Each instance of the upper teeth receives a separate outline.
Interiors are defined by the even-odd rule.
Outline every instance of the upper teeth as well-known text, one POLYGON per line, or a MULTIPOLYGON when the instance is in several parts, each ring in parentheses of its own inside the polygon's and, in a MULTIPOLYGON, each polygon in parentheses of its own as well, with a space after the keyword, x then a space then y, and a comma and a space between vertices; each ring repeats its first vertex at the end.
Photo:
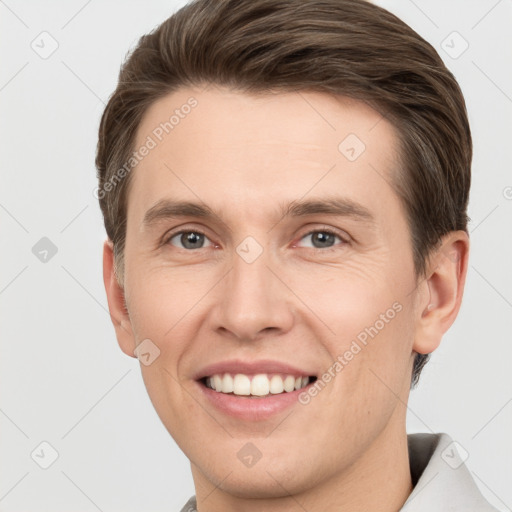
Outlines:
POLYGON ((233 376, 228 373, 223 374, 215 374, 206 379, 206 385, 211 388, 219 392, 228 393, 233 393, 236 395, 249 395, 264 396, 270 394, 278 394, 284 391, 289 392, 303 388, 309 383, 309 377, 305 376, 297 377, 290 375, 283 376, 276 374, 270 376, 266 374, 257 374, 252 377, 244 374, 236 374, 233 376))

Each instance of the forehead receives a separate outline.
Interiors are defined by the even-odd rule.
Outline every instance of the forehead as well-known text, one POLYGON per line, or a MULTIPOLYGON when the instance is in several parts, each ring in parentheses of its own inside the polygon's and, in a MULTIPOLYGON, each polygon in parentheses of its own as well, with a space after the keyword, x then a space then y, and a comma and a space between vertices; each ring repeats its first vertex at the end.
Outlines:
POLYGON ((393 128, 379 113, 363 102, 340 96, 335 96, 320 92, 270 92, 254 94, 238 92, 225 88, 211 86, 206 91, 193 88, 180 89, 154 102, 147 110, 137 131, 136 146, 142 146, 147 136, 164 145, 172 139, 186 155, 191 145, 180 145, 192 134, 201 137, 194 146, 195 157, 201 156, 197 150, 205 149, 220 152, 242 146, 249 150, 252 143, 282 146, 284 150, 292 150, 308 155, 327 150, 335 150, 334 156, 338 156, 338 144, 346 134, 351 133, 369 142, 371 132, 380 125, 374 138, 381 137, 386 132, 386 140, 393 137, 393 128))
POLYGON ((282 204, 310 193, 316 197, 336 191, 368 200, 370 194, 388 194, 388 200, 397 200, 391 184, 392 173, 396 171, 397 138, 393 126, 377 112, 362 102, 318 92, 304 92, 249 94, 222 88, 199 89, 185 88, 172 93, 153 103, 146 112, 137 131, 135 149, 150 147, 134 169, 128 197, 128 211, 140 218, 155 202, 166 196, 184 200, 200 200, 215 208, 227 207, 226 200, 237 209, 262 209, 273 201, 282 204))

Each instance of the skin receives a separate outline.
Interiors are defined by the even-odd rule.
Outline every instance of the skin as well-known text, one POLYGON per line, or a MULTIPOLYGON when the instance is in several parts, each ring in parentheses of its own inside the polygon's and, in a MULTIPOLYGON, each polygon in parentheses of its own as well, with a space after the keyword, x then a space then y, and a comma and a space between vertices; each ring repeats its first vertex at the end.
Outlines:
POLYGON ((316 92, 284 93, 257 96, 214 87, 181 89, 155 102, 147 111, 138 129, 136 147, 192 95, 199 103, 135 168, 128 196, 125 271, 119 286, 114 272, 111 242, 104 244, 104 279, 111 316, 121 350, 133 357, 135 347, 148 337, 160 349, 160 356, 141 370, 149 396, 165 427, 190 459, 199 512, 228 511, 397 511, 412 491, 407 448, 405 421, 414 354, 434 351, 459 311, 466 274, 469 245, 467 234, 458 230, 445 236, 441 248, 429 258, 427 276, 417 281, 405 211, 390 182, 397 165, 397 138, 394 127, 364 103, 316 92), (192 376, 204 365, 228 359, 276 359, 323 374, 365 328, 372 325, 397 301, 403 308, 307 405, 298 404, 266 420, 250 422, 225 416, 202 397, 192 376), (278 205, 301 199, 324 199, 339 194, 366 207, 375 219, 371 222, 350 217, 321 214, 283 219, 278 205), (164 219, 151 226, 143 225, 144 214, 163 197, 204 203, 218 214, 212 220, 193 217, 164 219), (337 148, 350 132, 363 141, 367 149, 352 163, 337 148), (204 247, 186 249, 172 234, 184 228, 205 232, 204 247), (249 265, 235 250, 248 235, 261 245, 263 253, 249 265), (236 455, 247 442, 253 443, 263 455, 255 465, 247 468, 236 455), (315 232, 329 227, 342 237, 332 239, 331 248, 315 244, 315 232))

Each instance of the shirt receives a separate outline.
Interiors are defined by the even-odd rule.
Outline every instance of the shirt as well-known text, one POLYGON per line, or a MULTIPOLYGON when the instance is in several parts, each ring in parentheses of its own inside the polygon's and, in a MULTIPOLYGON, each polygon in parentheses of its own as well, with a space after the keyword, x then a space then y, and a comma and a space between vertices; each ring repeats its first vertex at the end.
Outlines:
MULTIPOLYGON (((468 455, 463 448, 457 449, 457 445, 446 433, 431 434, 420 433, 408 435, 408 445, 410 469, 413 487, 412 492, 399 512, 499 512, 488 503, 481 493, 464 462, 468 455)), ((197 512, 196 496, 192 496, 185 505, 180 512, 197 512)))

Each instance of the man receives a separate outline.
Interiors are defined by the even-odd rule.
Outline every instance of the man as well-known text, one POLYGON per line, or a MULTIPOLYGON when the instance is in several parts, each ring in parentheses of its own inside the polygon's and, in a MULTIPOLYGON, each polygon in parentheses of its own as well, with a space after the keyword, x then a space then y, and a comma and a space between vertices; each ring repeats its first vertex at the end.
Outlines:
POLYGON ((104 279, 111 316, 121 350, 140 359, 145 386, 163 423, 190 461, 196 493, 182 511, 383 511, 490 511, 447 434, 406 435, 405 423, 407 398, 425 363, 457 316, 462 298, 468 262, 467 208, 472 148, 465 104, 458 84, 429 43, 389 12, 362 0, 198 0, 187 5, 142 39, 122 67, 118 83, 101 120, 97 157, 100 201, 108 237, 104 247, 104 279))

